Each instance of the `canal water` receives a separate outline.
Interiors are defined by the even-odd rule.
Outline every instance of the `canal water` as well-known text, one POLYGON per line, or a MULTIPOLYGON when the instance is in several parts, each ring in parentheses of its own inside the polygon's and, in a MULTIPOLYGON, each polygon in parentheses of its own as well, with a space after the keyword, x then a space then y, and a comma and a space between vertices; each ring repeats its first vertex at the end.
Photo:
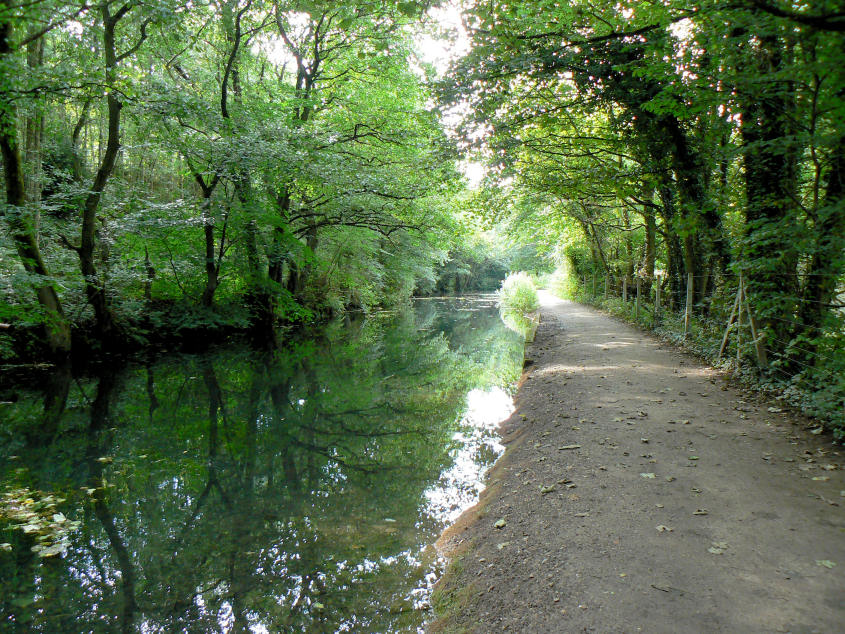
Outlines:
POLYGON ((407 309, 329 325, 317 340, 291 342, 284 350, 264 351, 242 345, 221 346, 200 354, 173 355, 80 376, 58 369, 37 384, 4 389, 0 415, 0 632, 417 632, 430 617, 429 594, 444 565, 433 546, 442 530, 476 500, 484 473, 502 451, 494 429, 512 410, 511 392, 521 370, 523 339, 503 326, 492 296, 418 300, 407 309))

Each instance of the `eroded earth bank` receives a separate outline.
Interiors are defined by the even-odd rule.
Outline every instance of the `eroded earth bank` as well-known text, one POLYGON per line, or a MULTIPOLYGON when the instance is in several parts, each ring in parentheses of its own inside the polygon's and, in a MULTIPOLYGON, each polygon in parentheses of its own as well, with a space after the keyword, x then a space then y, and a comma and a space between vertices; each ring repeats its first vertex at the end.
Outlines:
POLYGON ((449 572, 439 586, 434 602, 440 616, 431 631, 618 632, 836 632, 845 620, 845 479, 842 471, 843 453, 828 436, 810 433, 815 425, 778 404, 749 394, 728 383, 721 374, 660 341, 589 308, 542 295, 542 323, 526 354, 526 368, 514 413, 502 426, 508 450, 492 471, 482 500, 442 537, 440 546, 453 557, 449 572))

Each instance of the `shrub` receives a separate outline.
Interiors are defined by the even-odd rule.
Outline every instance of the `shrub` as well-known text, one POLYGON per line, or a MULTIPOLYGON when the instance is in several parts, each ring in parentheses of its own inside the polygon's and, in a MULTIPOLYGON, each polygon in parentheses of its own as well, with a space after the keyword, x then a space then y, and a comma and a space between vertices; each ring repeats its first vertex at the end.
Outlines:
POLYGON ((528 274, 521 272, 510 274, 502 283, 500 290, 498 292, 499 304, 503 309, 525 313, 533 311, 539 307, 539 303, 536 286, 528 274))

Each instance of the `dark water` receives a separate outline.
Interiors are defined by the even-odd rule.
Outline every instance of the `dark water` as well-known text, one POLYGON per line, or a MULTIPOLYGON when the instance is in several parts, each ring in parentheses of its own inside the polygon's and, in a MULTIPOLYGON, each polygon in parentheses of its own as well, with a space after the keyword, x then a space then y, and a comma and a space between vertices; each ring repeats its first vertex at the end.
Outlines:
POLYGON ((300 342, 279 353, 232 345, 199 355, 168 356, 149 365, 133 364, 82 378, 57 370, 41 386, 12 390, 0 410, 0 630, 27 632, 414 632, 427 620, 430 589, 443 565, 433 546, 440 532, 478 495, 480 473, 495 461, 500 449, 492 429, 512 408, 507 390, 520 374, 523 340, 504 327, 490 297, 417 301, 412 309, 331 326, 320 341, 300 342))

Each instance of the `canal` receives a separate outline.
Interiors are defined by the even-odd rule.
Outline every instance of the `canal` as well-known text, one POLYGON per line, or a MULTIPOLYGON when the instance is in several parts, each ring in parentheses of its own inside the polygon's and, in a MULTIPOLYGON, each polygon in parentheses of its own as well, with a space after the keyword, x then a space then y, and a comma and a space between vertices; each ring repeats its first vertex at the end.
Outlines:
POLYGON ((43 371, 37 381, 4 387, 0 411, 0 631, 19 632, 417 632, 428 620, 430 591, 445 565, 433 546, 442 530, 477 499, 484 473, 502 452, 495 428, 512 410, 512 391, 521 371, 523 339, 504 326, 491 295, 422 300, 402 310, 332 323, 313 340, 293 340, 281 350, 261 350, 242 344, 221 345, 199 354, 163 355, 148 363, 134 362, 76 376, 68 368, 43 371))

